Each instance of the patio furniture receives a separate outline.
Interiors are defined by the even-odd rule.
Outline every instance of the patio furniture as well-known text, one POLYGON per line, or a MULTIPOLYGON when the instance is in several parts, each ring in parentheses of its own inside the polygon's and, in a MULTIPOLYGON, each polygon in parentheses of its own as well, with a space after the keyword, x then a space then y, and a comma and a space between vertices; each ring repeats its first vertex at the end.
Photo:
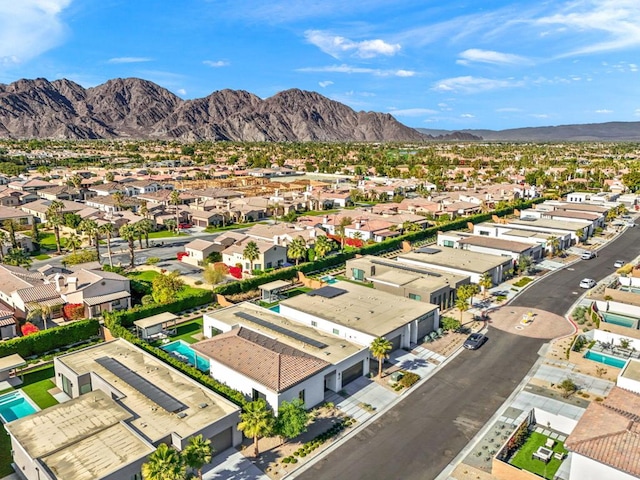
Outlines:
POLYGON ((555 444, 555 440, 548 438, 545 443, 545 447, 551 449, 553 448, 555 444))
POLYGON ((544 463, 548 463, 553 455, 554 452, 551 449, 541 446, 532 454, 532 459, 537 459, 543 461, 544 463))
POLYGON ((554 456, 554 458, 559 460, 563 460, 565 455, 563 452, 555 452, 553 456, 554 456))

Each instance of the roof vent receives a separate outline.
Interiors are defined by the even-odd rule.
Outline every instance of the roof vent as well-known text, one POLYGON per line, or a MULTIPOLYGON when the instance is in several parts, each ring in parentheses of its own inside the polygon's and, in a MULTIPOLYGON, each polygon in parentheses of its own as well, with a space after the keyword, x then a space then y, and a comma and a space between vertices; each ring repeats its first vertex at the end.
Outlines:
POLYGON ((178 418, 182 419, 186 417, 187 415, 188 414, 184 412, 180 412, 176 414, 178 418))
POLYGON ((198 405, 200 409, 203 409, 207 407, 208 405, 208 403, 201 403, 198 405))

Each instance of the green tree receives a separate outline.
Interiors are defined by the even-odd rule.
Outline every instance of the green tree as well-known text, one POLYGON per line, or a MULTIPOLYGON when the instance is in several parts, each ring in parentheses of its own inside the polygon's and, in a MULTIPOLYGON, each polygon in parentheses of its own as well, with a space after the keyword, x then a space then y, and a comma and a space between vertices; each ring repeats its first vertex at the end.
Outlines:
POLYGON ((47 209, 46 213, 47 223, 53 228, 56 242, 57 249, 57 253, 61 254, 60 228, 63 224, 62 212, 64 208, 64 203, 58 200, 53 200, 47 209))
POLYGON ((492 278, 490 274, 485 272, 481 277, 479 281, 479 286, 482 287, 483 291, 483 296, 486 300, 486 298, 488 294, 488 290, 493 286, 493 282, 492 278))
POLYGON ((115 175, 113 172, 109 171, 110 172, 106 172, 104 179, 105 181, 109 183, 114 181, 115 177, 115 175))
POLYGON ((4 255, 3 259, 3 263, 9 265, 18 266, 28 268, 31 266, 32 261, 31 257, 27 254, 25 250, 21 248, 10 248, 8 252, 4 255))
POLYGON ((4 263, 5 247, 8 237, 6 232, 0 230, 0 262, 4 263))
POLYGON ((169 273, 157 275, 152 282, 152 296, 155 302, 159 304, 165 304, 175 299, 176 294, 184 287, 184 281, 179 278, 180 274, 177 270, 169 273))
POLYGON ((297 236, 296 238, 292 240, 288 247, 287 252, 288 257, 295 260, 297 266, 299 263, 300 259, 304 259, 306 255, 307 247, 305 239, 301 236, 297 236))
POLYGON ((144 480, 184 480, 186 477, 186 467, 182 458, 176 450, 163 443, 148 457, 148 461, 142 465, 142 476, 144 480))
POLYGON ((40 246, 39 244, 41 240, 42 236, 39 230, 39 223, 34 220, 31 230, 31 236, 32 240, 36 246, 36 250, 40 250, 40 246))
MULTIPOLYGON (((145 218, 145 219, 139 221, 135 224, 140 236, 139 241, 144 235, 146 248, 149 248, 149 235, 153 230, 154 226, 153 222, 149 219, 145 218)), ((142 244, 141 247, 142 249, 142 244)))
POLYGON ((286 440, 294 438, 307 431, 307 425, 309 421, 309 415, 306 410, 304 402, 300 399, 295 399, 290 402, 283 401, 278 409, 278 415, 275 421, 275 426, 274 431, 277 435, 286 440))
POLYGON ((68 212, 62 215, 62 224, 67 227, 77 229, 78 225, 81 223, 82 219, 78 214, 68 212))
POLYGON ((246 437, 253 438, 254 446, 254 456, 259 457, 259 448, 258 444, 259 438, 271 435, 274 427, 274 420, 273 413, 268 409, 266 401, 261 398, 254 401, 244 404, 244 411, 240 415, 241 420, 237 427, 239 431, 243 432, 246 437))
POLYGON ((70 232, 68 235, 66 242, 66 246, 67 250, 71 249, 74 253, 76 252, 78 248, 80 248, 82 244, 82 240, 78 235, 78 234, 74 232, 70 232))
POLYGON ((124 240, 128 242, 130 257, 130 268, 134 268, 135 264, 135 247, 136 231, 133 225, 127 224, 120 227, 119 231, 120 235, 124 240))
POLYGON ((468 298, 458 297, 455 302, 455 306, 460 312, 460 322, 462 325, 463 319, 463 313, 469 310, 470 306, 468 302, 468 298))
POLYGON ((111 240, 114 230, 114 225, 111 223, 105 223, 100 225, 99 229, 101 234, 106 236, 107 244, 106 242, 107 248, 107 252, 109 261, 109 265, 113 268, 112 254, 111 247, 111 240))
POLYGON ((341 249, 344 250, 344 244, 346 233, 346 227, 353 223, 351 217, 343 217, 340 221, 339 225, 337 227, 337 232, 340 237, 341 243, 340 241, 341 247, 341 249))
POLYGON ((377 359, 379 364, 378 377, 381 378, 382 373, 383 361, 389 357, 389 353, 392 349, 393 345, 390 341, 383 337, 376 337, 372 342, 370 346, 370 350, 373 357, 377 359))
POLYGON ((169 202, 170 204, 174 206, 175 210, 176 232, 178 232, 178 228, 180 223, 179 217, 179 213, 180 213, 179 207, 182 203, 182 199, 180 198, 180 194, 177 190, 173 190, 170 195, 169 202))
POLYGON ((250 262, 250 266, 249 271, 253 270, 254 263, 260 256, 260 252, 257 243, 253 241, 249 241, 243 250, 243 257, 250 262))
POLYGON ((559 238, 555 236, 552 236, 547 239, 547 245, 549 246, 551 255, 554 256, 559 249, 560 246, 560 242, 559 238))
POLYGON ((19 228, 19 224, 15 220, 11 219, 7 219, 2 223, 4 230, 6 230, 9 236, 9 239, 13 249, 17 248, 16 232, 19 228))
POLYGON ((187 445, 183 451, 182 454, 186 466, 192 469, 196 470, 199 479, 202 480, 202 468, 211 462, 212 456, 214 450, 209 439, 204 439, 203 435, 201 434, 190 438, 187 445))
POLYGON ((25 320, 32 322, 32 324, 34 320, 42 320, 44 329, 48 329, 48 320, 50 320, 52 311, 50 306, 36 303, 32 303, 28 305, 28 312, 25 320))
POLYGON ((83 177, 78 174, 75 174, 69 179, 68 184, 71 186, 75 187, 76 189, 80 189, 82 185, 83 177))
POLYGON ((518 259, 517 267, 518 267, 519 272, 524 274, 528 272, 531 267, 533 263, 531 256, 527 255, 520 255, 518 259))
POLYGON ((220 265, 208 264, 205 268, 203 275, 204 280, 211 285, 214 286, 222 281, 226 276, 226 268, 224 265, 220 265))
POLYGON ((116 208, 119 209, 123 208, 125 194, 121 191, 115 191, 112 196, 114 200, 116 208))
POLYGON ((99 248, 100 232, 99 227, 96 221, 91 219, 84 219, 78 226, 78 230, 85 233, 89 239, 89 244, 94 243, 98 260, 100 262, 100 252, 99 248))
POLYGON ((315 250, 317 258, 324 258, 333 248, 333 242, 327 236, 323 235, 317 237, 315 243, 315 250))
POLYGON ((139 210, 139 214, 145 218, 145 219, 148 218, 149 212, 147 201, 142 201, 139 210))

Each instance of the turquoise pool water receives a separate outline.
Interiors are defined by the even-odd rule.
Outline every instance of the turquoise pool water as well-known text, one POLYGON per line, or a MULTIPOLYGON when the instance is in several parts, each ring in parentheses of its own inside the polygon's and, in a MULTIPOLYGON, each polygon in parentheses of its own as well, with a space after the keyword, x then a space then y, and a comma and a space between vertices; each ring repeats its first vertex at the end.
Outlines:
POLYGON ((210 370, 210 364, 208 360, 196 355, 196 354, 189 344, 179 339, 178 341, 172 342, 161 347, 164 350, 172 354, 179 359, 185 362, 195 366, 200 370, 208 373, 210 370))
POLYGON ((21 390, 17 390, 0 396, 0 417, 4 423, 7 423, 27 416, 37 412, 36 408, 27 399, 21 390))
POLYGON ((268 309, 270 310, 277 313, 280 313, 280 305, 276 305, 270 308, 268 309))
POLYGON ((622 315, 617 314, 608 312, 602 312, 601 314, 605 321, 605 322, 625 327, 637 329, 638 327, 638 319, 633 318, 622 315))
POLYGON ((328 284, 334 284, 338 282, 340 280, 338 280, 332 276, 328 275, 322 277, 320 277, 320 280, 328 284))
POLYGON ((593 361, 618 368, 623 368, 626 363, 625 360, 610 356, 600 353, 588 350, 584 356, 584 357, 593 361))

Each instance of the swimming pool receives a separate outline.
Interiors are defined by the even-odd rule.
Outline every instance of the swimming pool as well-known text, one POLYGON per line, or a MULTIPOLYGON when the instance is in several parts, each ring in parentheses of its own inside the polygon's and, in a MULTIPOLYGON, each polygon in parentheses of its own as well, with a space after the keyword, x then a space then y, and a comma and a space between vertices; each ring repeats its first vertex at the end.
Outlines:
POLYGON ((634 329, 638 329, 638 319, 622 315, 609 312, 602 312, 601 314, 605 322, 634 329))
POLYGON ((0 419, 5 423, 6 423, 22 418, 37 412, 38 408, 31 402, 21 390, 17 390, 0 396, 0 419))
POLYGON ((276 313, 280 313, 280 305, 276 305, 270 308, 268 309, 276 313))
POLYGON ((329 284, 334 284, 338 282, 338 280, 334 277, 330 275, 326 275, 322 277, 320 277, 320 279, 321 281, 326 283, 329 284))
POLYGON ((614 357, 590 350, 585 353, 584 358, 610 366, 618 368, 622 368, 626 365, 626 360, 614 357))
POLYGON ((190 346, 188 343, 181 340, 178 340, 165 345, 160 348, 172 354, 177 358, 186 363, 194 366, 194 357, 195 359, 195 366, 200 370, 208 373, 210 370, 210 364, 208 360, 196 355, 195 351, 190 346))

